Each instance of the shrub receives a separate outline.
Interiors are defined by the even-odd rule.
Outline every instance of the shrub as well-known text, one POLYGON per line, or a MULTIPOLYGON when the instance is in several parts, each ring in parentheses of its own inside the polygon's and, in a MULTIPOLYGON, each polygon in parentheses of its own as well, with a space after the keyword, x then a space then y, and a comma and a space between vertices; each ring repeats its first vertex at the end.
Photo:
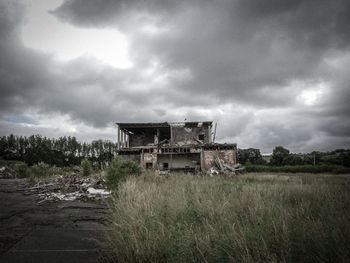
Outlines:
POLYGON ((86 159, 85 159, 81 162, 82 172, 83 176, 90 176, 92 172, 92 166, 90 161, 86 159))
POLYGON ((28 164, 22 163, 21 164, 17 164, 13 166, 13 168, 17 174, 18 177, 22 178, 26 178, 30 176, 30 171, 27 165, 28 164))
POLYGON ((30 168, 30 172, 32 176, 37 177, 43 177, 52 175, 50 171, 50 169, 49 165, 42 163, 38 163, 40 164, 34 165, 31 167, 30 168))
POLYGON ((140 168, 135 162, 131 161, 127 161, 117 156, 112 161, 110 165, 107 169, 106 174, 107 183, 110 188, 117 188, 120 182, 124 180, 129 175, 140 175, 141 171, 140 168))
POLYGON ((31 177, 35 178, 50 177, 56 175, 63 174, 63 169, 59 167, 54 166, 50 166, 47 164, 43 163, 39 163, 39 164, 33 166, 29 168, 29 172, 31 177))
POLYGON ((66 173, 63 168, 58 167, 54 166, 49 166, 48 164, 42 163, 37 164, 32 166, 28 166, 26 163, 19 161, 5 161, 7 162, 2 162, 8 167, 14 170, 18 178, 27 178, 31 177, 32 179, 38 177, 47 177, 66 173))

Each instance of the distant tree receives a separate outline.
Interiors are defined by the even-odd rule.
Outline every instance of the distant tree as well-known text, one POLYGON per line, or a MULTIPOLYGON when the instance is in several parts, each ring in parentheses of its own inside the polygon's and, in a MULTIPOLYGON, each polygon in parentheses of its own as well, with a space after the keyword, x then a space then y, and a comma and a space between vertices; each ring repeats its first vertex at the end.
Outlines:
POLYGON ((348 152, 342 152, 339 157, 340 157, 342 165, 346 167, 350 167, 350 151, 346 151, 348 152))
POLYGON ((239 149, 238 152, 238 162, 242 164, 264 164, 266 163, 261 154, 259 149, 249 148, 247 149, 239 149))
POLYGON ((289 154, 290 154, 289 150, 281 146, 276 146, 274 150, 273 151, 272 156, 270 162, 271 165, 278 166, 284 165, 288 164, 289 158, 290 157, 289 154))
POLYGON ((87 159, 100 168, 104 165, 110 162, 116 153, 117 148, 115 143, 108 141, 98 140, 91 143, 79 143, 75 137, 61 137, 57 139, 52 139, 38 135, 33 135, 29 137, 17 137, 11 134, 12 135, 0 137, 0 158, 11 160, 20 160, 25 162, 31 166, 42 162, 51 165, 61 166, 75 165, 79 165, 83 159, 87 159))
POLYGON ((290 154, 286 160, 284 162, 285 165, 303 165, 304 163, 304 159, 302 157, 297 155, 298 154, 290 154))
POLYGON ((5 159, 6 159, 6 157, 8 149, 7 139, 6 136, 4 136, 0 138, 0 156, 5 159))

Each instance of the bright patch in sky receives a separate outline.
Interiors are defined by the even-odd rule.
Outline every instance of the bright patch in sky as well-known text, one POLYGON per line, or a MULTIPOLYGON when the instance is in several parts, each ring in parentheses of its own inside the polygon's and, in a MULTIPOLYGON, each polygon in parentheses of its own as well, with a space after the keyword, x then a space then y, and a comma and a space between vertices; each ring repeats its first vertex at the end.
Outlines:
POLYGON ((54 9, 62 3, 62 0, 30 0, 29 2, 25 24, 22 28, 22 40, 25 46, 54 54, 58 59, 65 60, 70 60, 82 56, 94 57, 102 63, 118 68, 128 68, 132 67, 132 63, 129 58, 128 53, 128 44, 125 36, 116 30, 108 29, 84 29, 75 27, 61 22, 47 11, 54 9))
POLYGON ((305 105, 310 106, 317 104, 317 103, 323 94, 324 93, 322 89, 310 89, 308 90, 303 90, 300 95, 299 98, 305 105))
POLYGON ((299 93, 297 96, 297 101, 302 104, 308 106, 313 106, 318 104, 324 99, 326 94, 328 93, 330 88, 330 84, 326 82, 312 82, 304 83, 296 82, 295 84, 294 82, 294 87, 299 89, 299 93))

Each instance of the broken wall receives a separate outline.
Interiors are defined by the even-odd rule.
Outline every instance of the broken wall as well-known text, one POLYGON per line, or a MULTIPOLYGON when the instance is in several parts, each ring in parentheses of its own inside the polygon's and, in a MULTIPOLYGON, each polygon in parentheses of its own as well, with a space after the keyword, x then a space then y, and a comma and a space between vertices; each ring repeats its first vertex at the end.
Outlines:
POLYGON ((224 163, 229 165, 230 166, 234 166, 236 163, 236 151, 233 149, 229 149, 224 150, 204 150, 202 154, 202 170, 206 171, 210 169, 214 164, 214 159, 218 157, 219 158, 224 161, 224 163))
POLYGON ((210 141, 210 130, 208 126, 204 126, 198 127, 199 126, 179 125, 180 126, 173 125, 175 126, 171 126, 172 142, 172 143, 176 143, 180 145, 198 144, 198 142, 193 138, 195 138, 204 142, 202 143, 209 143, 210 141), (203 136, 203 139, 200 139, 201 136, 203 136))
POLYGON ((146 152, 142 154, 141 159, 141 165, 140 165, 142 168, 151 169, 149 168, 156 169, 157 159, 157 154, 152 152, 153 153, 150 153, 146 152))

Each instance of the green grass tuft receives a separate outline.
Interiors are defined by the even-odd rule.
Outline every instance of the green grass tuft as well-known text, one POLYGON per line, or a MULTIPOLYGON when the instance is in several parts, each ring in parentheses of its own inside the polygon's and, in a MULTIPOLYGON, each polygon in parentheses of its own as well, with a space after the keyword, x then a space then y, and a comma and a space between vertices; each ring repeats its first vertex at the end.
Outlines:
POLYGON ((81 163, 82 171, 82 175, 85 176, 90 176, 92 173, 92 166, 91 162, 87 159, 84 159, 81 163))

